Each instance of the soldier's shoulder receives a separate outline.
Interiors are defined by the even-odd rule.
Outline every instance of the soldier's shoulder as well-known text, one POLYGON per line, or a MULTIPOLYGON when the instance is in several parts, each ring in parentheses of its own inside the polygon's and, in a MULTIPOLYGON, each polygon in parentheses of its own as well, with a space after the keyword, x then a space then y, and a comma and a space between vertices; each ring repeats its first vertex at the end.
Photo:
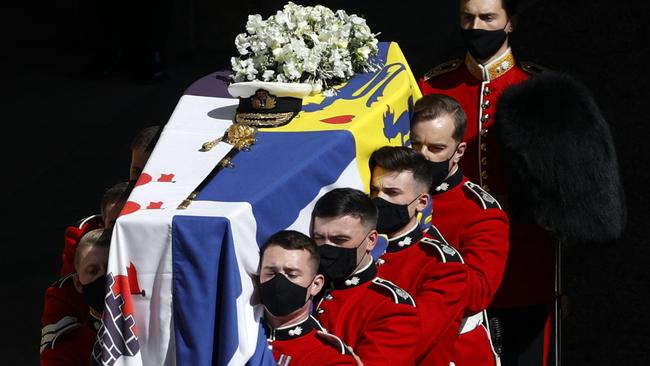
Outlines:
POLYGON ((446 241, 436 226, 432 225, 427 231, 420 241, 423 245, 434 248, 439 260, 443 263, 464 263, 463 259, 459 251, 458 251, 446 241))
POLYGON ((452 59, 454 60, 447 61, 437 65, 430 69, 424 74, 423 79, 425 81, 453 71, 458 69, 462 65, 463 61, 462 59, 452 59))
POLYGON ((521 61, 520 60, 519 65, 523 71, 531 75, 536 75, 550 70, 549 68, 530 61, 521 61))
POLYGON ((411 295, 407 291, 390 281, 379 277, 375 277, 372 282, 382 293, 388 296, 391 296, 393 302, 397 304, 404 304, 414 306, 416 306, 415 302, 411 295))
POLYGON ((349 355, 351 354, 349 346, 340 338, 337 336, 328 332, 314 317, 310 317, 315 324, 315 329, 318 331, 315 336, 320 342, 324 347, 322 348, 314 348, 313 351, 318 353, 323 352, 329 352, 330 357, 334 353, 340 355, 349 355))
POLYGON ((463 187, 469 195, 481 208, 485 210, 493 208, 501 210, 502 208, 498 201, 491 195, 479 185, 474 183, 470 181, 464 183, 463 187))
POLYGON ((57 280, 50 285, 50 287, 55 288, 63 288, 73 286, 73 280, 74 274, 70 274, 57 280))
POLYGON ((96 226, 101 224, 102 223, 102 219, 101 215, 97 214, 94 214, 77 221, 74 225, 75 226, 80 229, 84 227, 84 225, 89 225, 96 226))

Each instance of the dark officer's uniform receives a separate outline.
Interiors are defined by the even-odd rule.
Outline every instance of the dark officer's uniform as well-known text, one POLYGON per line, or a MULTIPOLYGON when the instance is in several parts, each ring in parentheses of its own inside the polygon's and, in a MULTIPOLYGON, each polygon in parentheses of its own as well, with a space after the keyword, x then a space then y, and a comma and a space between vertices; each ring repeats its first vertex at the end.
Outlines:
POLYGON ((380 365, 413 365, 417 343, 420 338, 420 326, 414 300, 408 293, 392 283, 376 276, 376 267, 371 262, 367 267, 352 275, 343 281, 331 284, 323 294, 314 312, 320 323, 330 332, 340 337, 360 358, 365 366, 380 365))
POLYGON ((356 366, 357 362, 350 353, 346 345, 337 337, 331 334, 321 335, 317 335, 317 331, 326 332, 324 328, 313 317, 309 316, 301 322, 286 327, 278 328, 272 328, 265 324, 264 326, 267 337, 267 343, 272 351, 277 365, 282 366, 286 366, 297 365, 302 366, 349 365, 356 366), (331 340, 326 340, 325 336, 331 340))
MULTIPOLYGON (((390 239, 385 253, 377 260, 378 272, 382 277, 390 280, 413 294, 416 302, 422 330, 418 345, 416 365, 441 365, 448 366, 452 360, 451 354, 453 343, 457 336, 466 303, 467 270, 459 254, 451 247, 445 244, 442 239, 423 233, 418 224, 414 229, 404 235, 390 239)), ((436 232, 433 226, 429 231, 436 232)))
POLYGON ((467 289, 468 303, 464 313, 465 318, 459 337, 454 346, 454 361, 457 366, 474 365, 495 365, 496 359, 483 312, 490 304, 502 279, 505 268, 508 251, 509 235, 508 217, 494 198, 478 186, 470 182, 458 169, 454 174, 432 190, 432 204, 435 209, 432 222, 448 242, 460 252, 468 269, 468 285, 467 289))
MULTIPOLYGON (((529 74, 541 71, 540 67, 529 63, 518 63, 509 49, 494 61, 484 66, 479 64, 468 54, 464 60, 454 60, 435 67, 419 80, 419 85, 424 95, 435 93, 446 94, 458 100, 467 115, 467 129, 464 140, 468 145, 464 155, 459 164, 463 172, 467 177, 507 206, 507 196, 506 177, 494 128, 494 114, 499 98, 504 90, 529 78, 529 74)), ((554 286, 553 270, 554 266, 554 243, 550 235, 539 227, 522 223, 511 217, 510 226, 510 246, 505 273, 503 280, 490 306, 491 309, 531 309, 535 314, 536 321, 540 316, 545 324, 545 339, 544 343, 548 342, 554 286)), ((511 330, 510 336, 517 337, 511 330)), ((509 331, 505 328, 504 335, 509 331)), ((544 357, 547 351, 545 346, 544 357)))

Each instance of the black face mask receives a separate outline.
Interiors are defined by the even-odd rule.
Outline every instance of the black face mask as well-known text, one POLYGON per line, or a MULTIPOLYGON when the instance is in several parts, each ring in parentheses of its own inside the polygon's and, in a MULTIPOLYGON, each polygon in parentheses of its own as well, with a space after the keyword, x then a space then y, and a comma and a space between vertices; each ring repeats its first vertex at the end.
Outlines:
POLYGON ((399 230, 409 223, 411 218, 407 207, 420 197, 419 196, 407 204, 395 204, 378 197, 373 198, 372 200, 378 210, 377 232, 378 231, 383 234, 390 234, 399 230))
POLYGON ((363 241, 357 246, 353 248, 346 248, 338 246, 325 244, 318 247, 320 258, 319 272, 323 274, 329 281, 338 282, 343 280, 350 276, 357 266, 357 249, 362 245, 366 238, 364 237, 363 241))
POLYGON ((507 32, 503 29, 495 30, 473 29, 461 29, 461 35, 468 51, 476 60, 486 60, 495 54, 504 43, 508 36, 507 32))
POLYGON ((460 144, 458 144, 454 149, 451 155, 448 159, 438 162, 428 161, 432 171, 432 189, 440 185, 446 178, 449 173, 450 166, 450 162, 454 156, 460 144))
POLYGON ((87 284, 81 285, 84 299, 87 304, 98 313, 101 314, 104 308, 104 301, 106 293, 106 275, 104 275, 99 277, 93 281, 87 284))
POLYGON ((295 311, 305 305, 307 292, 308 288, 303 287, 290 281, 285 275, 278 273, 272 279, 259 285, 261 303, 265 306, 268 311, 275 316, 285 316, 295 311))

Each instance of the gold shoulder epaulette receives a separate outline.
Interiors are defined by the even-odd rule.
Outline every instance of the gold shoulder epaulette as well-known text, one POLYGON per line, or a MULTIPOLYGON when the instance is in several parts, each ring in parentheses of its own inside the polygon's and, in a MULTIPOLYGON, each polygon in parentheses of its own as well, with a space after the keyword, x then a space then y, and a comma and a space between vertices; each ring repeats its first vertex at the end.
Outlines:
POLYGON ((538 74, 547 70, 548 70, 548 68, 538 65, 538 64, 526 61, 521 61, 520 64, 523 70, 529 74, 538 74))
POLYGON ((434 67, 425 73, 424 78, 425 81, 432 78, 445 73, 458 69, 461 65, 463 61, 462 59, 455 59, 438 65, 434 67))

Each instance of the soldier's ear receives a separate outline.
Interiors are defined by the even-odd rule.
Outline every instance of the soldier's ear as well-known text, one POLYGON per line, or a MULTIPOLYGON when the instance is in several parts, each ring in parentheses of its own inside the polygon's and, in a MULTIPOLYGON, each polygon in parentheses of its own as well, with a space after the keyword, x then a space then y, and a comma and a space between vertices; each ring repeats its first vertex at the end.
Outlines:
POLYGON ((321 274, 317 274, 312 282, 312 283, 309 288, 309 294, 313 296, 317 295, 321 290, 324 285, 324 276, 321 274))
POLYGON ((511 33, 515 31, 518 17, 515 15, 516 16, 511 16, 508 21, 508 23, 505 30, 507 33, 511 33))
POLYGON ((369 252, 370 252, 373 250, 377 243, 378 237, 378 232, 375 230, 373 230, 369 232, 368 238, 370 241, 365 249, 369 252))
POLYGON ((421 212, 425 210, 431 198, 430 194, 428 193, 423 193, 418 199, 416 207, 416 212, 421 212))
POLYGON ((454 159, 457 164, 460 159, 461 159, 465 152, 467 147, 467 143, 465 142, 461 142, 458 146, 455 152, 455 156, 454 159))

